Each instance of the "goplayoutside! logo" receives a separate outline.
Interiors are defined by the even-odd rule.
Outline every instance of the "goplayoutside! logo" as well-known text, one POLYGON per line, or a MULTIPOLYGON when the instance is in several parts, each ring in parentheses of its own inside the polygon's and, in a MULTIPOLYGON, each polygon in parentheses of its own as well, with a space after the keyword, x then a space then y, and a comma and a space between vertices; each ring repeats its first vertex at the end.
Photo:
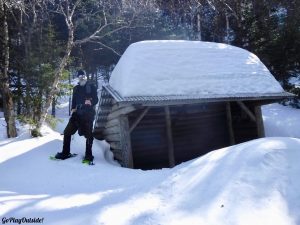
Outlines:
POLYGON ((20 218, 11 217, 9 218, 3 217, 2 220, 2 224, 7 224, 11 223, 16 224, 37 224, 42 223, 44 222, 44 218, 28 218, 24 217, 20 218))

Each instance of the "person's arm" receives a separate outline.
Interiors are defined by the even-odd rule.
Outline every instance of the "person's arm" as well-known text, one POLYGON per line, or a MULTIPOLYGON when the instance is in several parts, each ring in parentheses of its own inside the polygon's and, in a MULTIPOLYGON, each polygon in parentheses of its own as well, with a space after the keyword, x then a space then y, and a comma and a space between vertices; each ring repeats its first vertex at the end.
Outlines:
POLYGON ((98 103, 97 89, 95 89, 97 88, 93 85, 90 86, 91 90, 91 93, 87 99, 86 97, 85 104, 85 105, 89 105, 93 107, 98 103))
POLYGON ((92 86, 92 106, 95 106, 98 102, 99 101, 98 96, 97 89, 93 84, 92 86))
POLYGON ((75 97, 76 87, 74 87, 73 90, 72 98, 71 113, 75 112, 76 110, 76 101, 75 97))

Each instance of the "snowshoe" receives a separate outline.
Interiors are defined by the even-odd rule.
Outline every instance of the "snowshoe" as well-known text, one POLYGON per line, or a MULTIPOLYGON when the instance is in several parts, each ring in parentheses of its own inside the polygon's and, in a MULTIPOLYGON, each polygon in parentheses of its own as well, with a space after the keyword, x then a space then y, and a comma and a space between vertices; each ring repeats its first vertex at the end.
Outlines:
POLYGON ((83 160, 82 161, 83 164, 92 165, 94 165, 93 159, 95 158, 92 156, 85 156, 83 160))
POLYGON ((75 153, 71 154, 73 153, 68 153, 70 154, 66 155, 60 152, 59 152, 54 156, 53 156, 48 157, 52 160, 63 160, 77 156, 77 154, 75 153))

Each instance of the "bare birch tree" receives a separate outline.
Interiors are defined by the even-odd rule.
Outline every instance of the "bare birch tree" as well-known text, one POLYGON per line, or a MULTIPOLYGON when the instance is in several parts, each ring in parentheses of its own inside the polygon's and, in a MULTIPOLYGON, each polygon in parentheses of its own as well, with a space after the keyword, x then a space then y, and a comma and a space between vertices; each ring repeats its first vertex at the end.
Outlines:
POLYGON ((71 53, 72 49, 76 46, 89 42, 96 43, 105 48, 109 49, 119 56, 120 54, 111 47, 101 41, 102 39, 119 31, 125 29, 130 28, 137 17, 138 12, 133 10, 131 3, 134 4, 139 4, 135 1, 127 1, 123 2, 119 0, 101 0, 86 2, 78 0, 73 1, 71 0, 60 0, 52 2, 55 11, 53 12, 63 16, 68 32, 68 36, 65 51, 55 71, 54 79, 51 85, 49 93, 45 101, 45 104, 42 111, 42 115, 37 127, 39 129, 46 118, 48 109, 51 105, 52 100, 58 90, 58 84, 71 53), (85 20, 90 20, 94 18, 97 23, 96 28, 88 35, 86 37, 77 39, 75 36, 79 23, 81 23, 85 20))

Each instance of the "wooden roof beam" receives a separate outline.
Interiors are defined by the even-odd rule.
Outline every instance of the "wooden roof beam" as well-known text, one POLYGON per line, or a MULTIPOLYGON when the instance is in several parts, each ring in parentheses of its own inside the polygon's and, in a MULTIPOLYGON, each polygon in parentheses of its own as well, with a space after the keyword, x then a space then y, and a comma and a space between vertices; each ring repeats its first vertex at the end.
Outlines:
POLYGON ((146 107, 144 110, 134 122, 131 126, 129 130, 129 133, 131 133, 138 124, 144 117, 147 113, 149 111, 150 107, 146 107))
POLYGON ((237 101, 238 105, 242 108, 251 119, 252 121, 256 122, 256 118, 255 116, 250 110, 243 102, 239 101, 237 101))

